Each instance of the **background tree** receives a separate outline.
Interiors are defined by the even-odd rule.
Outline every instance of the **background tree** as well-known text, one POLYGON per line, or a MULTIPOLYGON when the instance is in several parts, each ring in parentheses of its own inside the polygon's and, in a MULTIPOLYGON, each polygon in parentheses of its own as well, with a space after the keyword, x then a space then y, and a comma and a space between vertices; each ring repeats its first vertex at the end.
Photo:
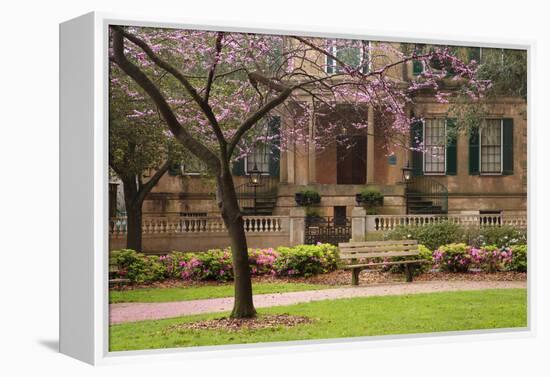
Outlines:
POLYGON ((311 117, 321 117, 333 111, 338 104, 345 104, 348 111, 364 111, 367 107, 391 120, 381 136, 387 144, 397 144, 409 131, 412 120, 408 112, 414 93, 427 90, 441 101, 446 101, 447 94, 441 91, 440 82, 447 74, 447 67, 452 69, 457 80, 466 82, 474 96, 484 91, 487 83, 476 80, 474 67, 465 64, 448 50, 439 49, 422 54, 405 55, 389 44, 372 45, 358 40, 328 40, 293 36, 286 37, 267 35, 167 29, 159 29, 112 26, 110 59, 148 94, 174 137, 191 153, 205 163, 217 182, 217 202, 230 237, 235 281, 235 300, 231 317, 253 317, 256 313, 253 304, 247 245, 242 216, 238 203, 231 171, 231 161, 242 157, 250 146, 267 136, 265 119, 284 112, 287 120, 277 136, 279 148, 284 149, 296 144, 311 145, 321 149, 330 137, 347 132, 350 126, 358 130, 366 130, 366 120, 344 125, 336 119, 310 132, 309 125, 311 117), (403 82, 391 72, 412 60, 430 62, 436 59, 442 63, 442 69, 427 69, 412 82, 403 82), (359 51, 363 58, 348 60, 351 51, 359 51))
POLYGON ((157 112, 153 110, 154 106, 141 89, 115 66, 111 69, 110 80, 109 148, 109 165, 123 184, 124 200, 127 218, 127 242, 126 247, 138 251, 142 251, 142 210, 144 199, 174 162, 179 162, 184 156, 182 145, 176 142, 167 132, 164 122, 157 112))
POLYGON ((497 97, 513 97, 527 100, 527 52, 523 50, 472 47, 464 49, 465 56, 473 63, 477 65, 476 79, 485 80, 491 83, 482 99, 478 101, 472 101, 468 92, 463 90, 458 93, 454 102, 449 111, 449 115, 457 119, 457 129, 467 132, 483 125, 483 121, 487 118, 489 110, 488 105, 497 97))

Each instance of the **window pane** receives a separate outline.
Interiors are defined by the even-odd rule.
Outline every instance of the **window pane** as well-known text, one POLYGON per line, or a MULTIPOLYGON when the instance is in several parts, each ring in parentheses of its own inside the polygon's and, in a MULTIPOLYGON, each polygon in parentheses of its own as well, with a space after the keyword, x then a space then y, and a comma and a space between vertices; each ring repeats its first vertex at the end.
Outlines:
MULTIPOLYGON (((358 67, 363 65, 362 70, 363 73, 368 72, 369 48, 369 41, 354 41, 354 42, 339 40, 329 40, 327 43, 328 50, 342 62, 353 67, 358 67)), ((331 57, 326 57, 326 73, 338 73, 342 72, 342 67, 335 61, 331 57)))
POLYGON ((501 120, 487 120, 481 130, 481 172, 488 173, 501 173, 501 120))
POLYGON ((255 164, 259 172, 265 173, 269 172, 269 157, 266 150, 266 146, 263 144, 257 144, 254 148, 247 156, 247 173, 254 169, 255 164))
POLYGON ((445 119, 427 119, 425 122, 425 131, 424 140, 426 152, 425 151, 424 166, 425 173, 445 173, 445 143, 446 139, 445 132, 445 119))

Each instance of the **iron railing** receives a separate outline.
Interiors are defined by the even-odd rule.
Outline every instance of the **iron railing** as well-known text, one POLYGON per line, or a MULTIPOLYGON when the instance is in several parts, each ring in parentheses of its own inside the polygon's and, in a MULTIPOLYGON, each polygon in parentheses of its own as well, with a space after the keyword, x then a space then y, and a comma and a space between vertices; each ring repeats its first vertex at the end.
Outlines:
POLYGON ((351 237, 351 219, 348 217, 306 217, 305 222, 305 232, 304 243, 308 244, 327 243, 337 245, 340 243, 349 241, 351 237))
POLYGON ((424 176, 419 177, 413 177, 407 184, 406 191, 407 213, 426 214, 443 214, 448 212, 448 191, 446 186, 434 179, 424 176))
POLYGON ((276 199, 277 195, 278 181, 277 177, 266 176, 262 176, 259 185, 253 185, 249 182, 246 182, 240 185, 235 188, 239 205, 242 211, 245 208, 256 208, 258 200, 267 199, 276 199))

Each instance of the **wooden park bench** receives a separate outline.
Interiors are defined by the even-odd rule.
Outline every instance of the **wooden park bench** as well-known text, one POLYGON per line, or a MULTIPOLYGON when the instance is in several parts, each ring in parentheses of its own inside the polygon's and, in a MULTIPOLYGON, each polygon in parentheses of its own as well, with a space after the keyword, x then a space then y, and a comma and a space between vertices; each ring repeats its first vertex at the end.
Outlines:
POLYGON ((340 258, 344 263, 342 269, 352 269, 352 285, 358 285, 359 281, 359 274, 361 270, 377 266, 400 265, 405 265, 406 282, 412 282, 413 278, 413 271, 410 265, 423 263, 426 261, 416 259, 420 254, 418 248, 418 244, 416 240, 397 240, 395 241, 376 241, 356 242, 340 243, 339 248, 340 258), (392 261, 391 258, 406 257, 402 260, 392 261))

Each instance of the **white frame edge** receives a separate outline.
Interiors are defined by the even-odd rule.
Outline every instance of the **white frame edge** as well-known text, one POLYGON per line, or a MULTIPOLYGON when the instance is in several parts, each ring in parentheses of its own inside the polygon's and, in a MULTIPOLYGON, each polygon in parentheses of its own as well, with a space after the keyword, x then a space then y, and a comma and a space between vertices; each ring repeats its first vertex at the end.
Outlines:
MULTIPOLYGON (((524 49, 528 51, 529 80, 528 113, 533 115, 533 100, 532 95, 534 41, 497 38, 478 38, 466 37, 461 41, 456 35, 405 33, 312 26, 256 23, 248 20, 244 23, 214 20, 180 19, 169 17, 132 16, 93 12, 60 24, 60 352, 91 364, 111 364, 168 360, 201 359, 214 357, 253 356, 280 353, 338 350, 374 347, 391 347, 415 344, 426 344, 533 337, 535 333, 534 300, 535 292, 533 267, 528 270, 528 328, 435 333, 411 335, 365 337, 286 342, 113 352, 108 352, 108 149, 108 59, 107 55, 108 25, 113 24, 280 34, 389 41, 416 42, 488 47, 524 49)), ((528 116, 528 175, 530 183, 534 167, 530 162, 534 152, 532 120, 528 116)), ((534 209, 531 204, 537 191, 529 185, 528 204, 528 223, 532 224, 534 209)), ((536 253, 530 252, 528 256, 529 267, 535 265, 536 253)), ((532 225, 528 229, 528 237, 532 240, 533 230, 532 225)))

